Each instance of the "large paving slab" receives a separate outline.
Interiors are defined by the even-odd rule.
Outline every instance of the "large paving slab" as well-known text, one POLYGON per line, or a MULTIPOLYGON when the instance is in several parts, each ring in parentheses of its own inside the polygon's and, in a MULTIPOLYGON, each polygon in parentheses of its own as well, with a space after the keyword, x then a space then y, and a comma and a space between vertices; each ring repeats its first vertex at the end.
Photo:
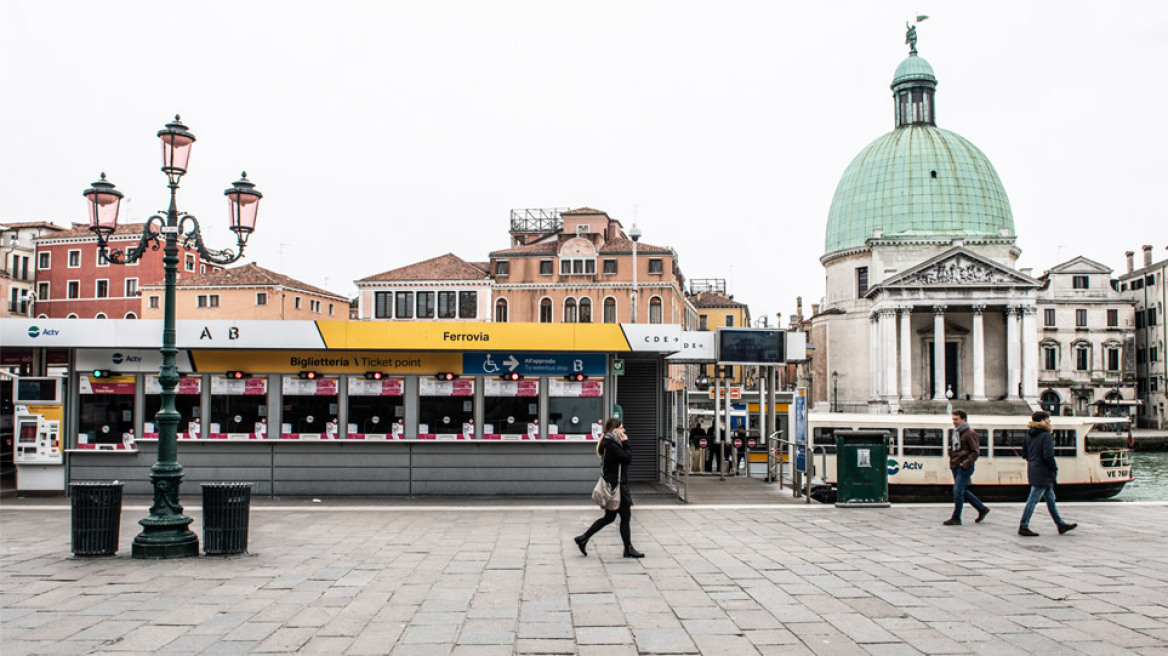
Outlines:
MULTIPOLYGON (((597 535, 584 558, 570 539, 600 514, 591 507, 561 504, 360 502, 253 501, 249 556, 140 562, 127 556, 145 506, 132 498, 124 510, 119 555, 108 559, 77 559, 69 554, 70 513, 65 502, 6 501, 0 509, 0 651, 6 656, 29 654, 551 654, 1159 654, 1168 655, 1168 504, 1064 504, 1062 511, 1080 529, 1059 537, 1041 508, 1033 524, 1041 538, 1016 536, 1020 504, 998 504, 985 523, 943 527, 949 509, 938 505, 899 506, 886 509, 837 509, 816 504, 771 506, 640 505, 634 509, 633 541, 648 556, 642 560, 623 559, 615 525, 597 535)), ((199 508, 187 508, 199 528, 199 508)))

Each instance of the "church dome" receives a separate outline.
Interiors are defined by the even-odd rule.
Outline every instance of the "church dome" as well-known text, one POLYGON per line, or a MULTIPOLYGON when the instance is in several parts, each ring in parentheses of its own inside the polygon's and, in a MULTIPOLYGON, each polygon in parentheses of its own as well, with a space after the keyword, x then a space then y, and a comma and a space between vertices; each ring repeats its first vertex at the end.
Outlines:
POLYGON ((1013 217, 1004 187, 988 158, 970 142, 955 133, 936 127, 934 97, 937 81, 930 64, 913 52, 896 70, 892 86, 895 101, 897 128, 866 146, 848 166, 836 188, 827 223, 825 253, 862 246, 879 229, 883 238, 945 239, 991 237, 1014 236, 1013 217))

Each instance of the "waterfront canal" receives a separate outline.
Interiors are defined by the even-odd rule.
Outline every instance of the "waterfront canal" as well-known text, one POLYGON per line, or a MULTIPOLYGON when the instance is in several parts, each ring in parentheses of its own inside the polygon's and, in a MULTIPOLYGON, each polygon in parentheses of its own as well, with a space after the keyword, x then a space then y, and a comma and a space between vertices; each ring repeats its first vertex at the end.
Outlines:
POLYGON ((1114 501, 1168 501, 1168 452, 1133 452, 1133 470, 1134 480, 1126 485, 1119 495, 1109 500, 1114 501))

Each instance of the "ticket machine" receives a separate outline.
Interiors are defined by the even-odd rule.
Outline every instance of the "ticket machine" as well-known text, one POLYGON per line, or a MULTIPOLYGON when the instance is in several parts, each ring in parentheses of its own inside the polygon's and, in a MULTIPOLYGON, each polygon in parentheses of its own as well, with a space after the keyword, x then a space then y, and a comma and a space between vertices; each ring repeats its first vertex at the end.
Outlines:
POLYGON ((16 483, 18 491, 65 491, 65 480, 61 440, 63 419, 63 393, 64 379, 59 377, 22 377, 15 381, 14 402, 15 410, 14 419, 16 483))

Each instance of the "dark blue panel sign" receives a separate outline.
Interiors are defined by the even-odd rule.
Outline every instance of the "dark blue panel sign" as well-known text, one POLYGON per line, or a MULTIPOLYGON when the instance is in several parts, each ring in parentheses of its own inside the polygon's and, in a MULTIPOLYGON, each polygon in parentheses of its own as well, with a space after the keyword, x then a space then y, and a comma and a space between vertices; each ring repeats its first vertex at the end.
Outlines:
POLYGON ((597 353, 525 353, 499 352, 495 353, 463 353, 463 375, 502 375, 508 373, 515 373, 531 376, 565 376, 571 374, 583 374, 589 376, 603 376, 606 372, 606 355, 597 353))
POLYGON ((795 397, 795 433, 796 453, 796 471, 803 472, 807 472, 806 454, 807 432, 807 410, 805 390, 801 388, 797 390, 795 397))

